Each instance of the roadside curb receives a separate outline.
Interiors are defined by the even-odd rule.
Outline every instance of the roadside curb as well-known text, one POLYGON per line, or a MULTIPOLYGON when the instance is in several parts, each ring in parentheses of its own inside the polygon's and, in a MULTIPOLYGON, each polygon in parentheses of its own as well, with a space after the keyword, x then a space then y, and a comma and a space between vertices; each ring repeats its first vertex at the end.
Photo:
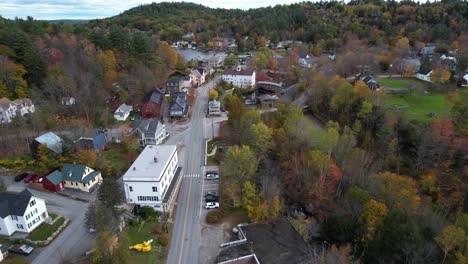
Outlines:
MULTIPOLYGON (((46 246, 56 238, 66 227, 69 223, 70 221, 71 220, 67 218, 62 216, 65 220, 63 224, 53 233, 52 234, 48 239, 40 241, 31 240, 26 238, 24 239, 23 240, 28 243, 33 244, 37 246, 46 246)), ((57 217, 55 221, 56 221, 61 217, 57 217)))

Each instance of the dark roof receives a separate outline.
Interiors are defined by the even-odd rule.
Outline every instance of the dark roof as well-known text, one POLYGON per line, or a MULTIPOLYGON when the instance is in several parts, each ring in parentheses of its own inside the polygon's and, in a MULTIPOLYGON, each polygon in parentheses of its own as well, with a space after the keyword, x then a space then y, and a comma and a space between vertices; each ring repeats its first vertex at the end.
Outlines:
POLYGON ((138 131, 140 133, 155 133, 157 129, 159 122, 158 120, 154 119, 146 119, 144 120, 139 120, 134 123, 134 129, 138 131))
POLYGON ((179 82, 182 80, 181 76, 174 76, 176 77, 172 77, 166 80, 166 83, 170 83, 179 82))
POLYGON ((175 97, 175 98, 171 103, 169 110, 172 111, 174 107, 180 107, 182 110, 183 111, 182 116, 184 116, 187 114, 188 110, 188 105, 186 99, 186 97, 175 97))
POLYGON ((285 263, 294 264, 305 263, 313 258, 310 254, 309 246, 294 228, 287 218, 282 218, 277 220, 261 222, 238 226, 248 241, 231 246, 229 246, 222 250, 218 258, 218 262, 225 261, 238 257, 250 255, 253 251, 260 263, 279 264, 285 263))
POLYGON ((12 193, 6 192, 0 193, 0 218, 4 218, 10 215, 23 216, 25 211, 28 206, 32 196, 31 192, 27 189, 25 189, 19 193, 12 193))
POLYGON ((84 177, 82 176, 85 175, 85 170, 87 166, 80 164, 70 164, 68 163, 63 165, 62 171, 63 179, 67 181, 86 183, 88 182, 97 176, 101 172, 97 171, 93 171, 84 177))
POLYGON ((421 74, 425 75, 429 74, 432 70, 433 69, 427 68, 422 67, 419 71, 418 73, 421 74))
POLYGON ((226 69, 223 73, 223 75, 230 75, 247 76, 253 76, 251 75, 255 72, 252 70, 238 70, 226 69))
POLYGON ((145 102, 150 101, 154 102, 158 104, 161 104, 163 100, 164 96, 162 92, 159 89, 155 88, 154 88, 150 94, 149 93, 145 99, 145 102))
POLYGON ((63 175, 59 170, 55 170, 54 172, 50 174, 46 177, 52 184, 57 185, 61 182, 63 181, 63 175))

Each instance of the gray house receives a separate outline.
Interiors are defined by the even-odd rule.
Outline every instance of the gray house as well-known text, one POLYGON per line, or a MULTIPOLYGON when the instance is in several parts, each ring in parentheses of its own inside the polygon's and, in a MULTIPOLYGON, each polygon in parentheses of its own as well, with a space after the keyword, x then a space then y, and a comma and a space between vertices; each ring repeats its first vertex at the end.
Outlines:
POLYGON ((171 94, 176 93, 181 91, 183 84, 183 79, 179 76, 175 76, 177 77, 172 77, 165 81, 167 82, 165 84, 166 88, 166 92, 167 94, 171 94))
POLYGON ((187 99, 187 93, 185 92, 181 92, 179 93, 174 93, 172 97, 172 101, 169 108, 169 117, 179 119, 177 118, 182 118, 186 117, 188 113, 189 107, 187 99))
POLYGON ((148 119, 144 120, 139 120, 134 123, 134 133, 137 135, 139 143, 143 148, 147 145, 156 145, 160 144, 168 137, 168 133, 166 132, 165 125, 158 120, 154 119, 148 119))

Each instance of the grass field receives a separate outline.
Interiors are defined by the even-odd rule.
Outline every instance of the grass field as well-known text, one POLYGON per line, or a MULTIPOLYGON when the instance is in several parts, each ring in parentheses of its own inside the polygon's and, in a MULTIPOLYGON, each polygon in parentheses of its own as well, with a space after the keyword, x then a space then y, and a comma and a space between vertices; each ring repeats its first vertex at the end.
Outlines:
POLYGON ((282 55, 280 56, 286 57, 287 55, 287 51, 285 50, 279 50, 281 51, 277 51, 277 54, 282 55))
POLYGON ((449 116, 451 105, 447 100, 445 94, 433 94, 423 95, 416 91, 414 91, 408 94, 404 95, 396 94, 391 96, 387 101, 392 111, 396 112, 400 112, 406 114, 409 119, 424 122, 430 122, 436 118, 445 117, 449 116), (431 117, 429 113, 435 113, 435 117, 431 117))
POLYGON ((145 252, 131 251, 130 256, 132 263, 150 264, 160 263, 164 263, 166 249, 157 244, 157 237, 154 233, 158 223, 154 222, 146 221, 142 228, 138 223, 133 226, 127 226, 127 232, 128 236, 130 245, 134 245, 153 238, 152 246, 152 250, 149 252, 145 252))
POLYGON ((51 225, 44 223, 43 223, 37 228, 27 236, 28 239, 36 241, 42 241, 47 239, 48 238, 64 223, 65 219, 61 216, 56 222, 51 225))
POLYGON ((410 85, 407 82, 400 79, 394 78, 385 78, 377 80, 377 83, 383 86, 384 86, 397 89, 403 89, 408 87, 410 85))

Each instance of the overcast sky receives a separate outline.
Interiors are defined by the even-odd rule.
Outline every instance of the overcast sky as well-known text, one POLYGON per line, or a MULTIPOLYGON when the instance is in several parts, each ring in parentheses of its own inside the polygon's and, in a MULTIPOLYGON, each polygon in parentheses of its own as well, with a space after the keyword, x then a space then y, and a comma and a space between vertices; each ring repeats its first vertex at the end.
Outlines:
MULTIPOLYGON (((0 16, 12 19, 16 17, 25 18, 30 15, 36 19, 87 19, 102 18, 116 15, 126 10, 139 5, 154 2, 162 2, 164 1, 152 0, 0 0, 0 16)), ((192 2, 215 8, 235 8, 246 9, 281 4, 288 4, 302 1, 294 0, 193 0, 188 2, 192 2)), ((182 0, 175 0, 174 2, 179 2, 182 0)))

